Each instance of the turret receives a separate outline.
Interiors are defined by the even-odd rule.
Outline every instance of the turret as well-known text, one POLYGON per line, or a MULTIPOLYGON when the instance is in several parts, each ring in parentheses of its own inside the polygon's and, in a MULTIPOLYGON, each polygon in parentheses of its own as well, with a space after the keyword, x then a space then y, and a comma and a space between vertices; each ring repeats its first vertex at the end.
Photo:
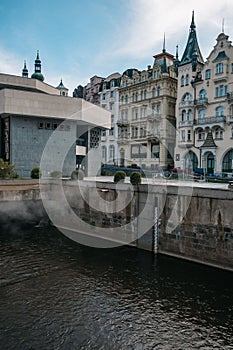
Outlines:
POLYGON ((39 49, 37 52, 37 56, 35 62, 35 70, 31 77, 32 78, 39 80, 43 82, 44 81, 44 77, 42 73, 41 72, 41 61, 39 57, 39 49))
POLYGON ((24 68, 22 70, 22 77, 28 78, 28 70, 26 66, 26 59, 24 62, 24 68))

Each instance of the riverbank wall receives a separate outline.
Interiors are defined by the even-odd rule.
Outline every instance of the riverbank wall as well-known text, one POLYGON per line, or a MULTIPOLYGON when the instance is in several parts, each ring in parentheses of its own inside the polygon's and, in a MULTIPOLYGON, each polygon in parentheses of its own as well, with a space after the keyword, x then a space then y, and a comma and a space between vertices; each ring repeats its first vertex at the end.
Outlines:
MULTIPOLYGON (((70 213, 79 218, 84 224, 83 235, 94 235, 98 227, 102 229, 105 240, 115 240, 124 243, 124 239, 129 243, 140 249, 144 249, 157 253, 164 254, 233 271, 233 217, 232 213, 233 189, 205 188, 192 186, 178 185, 166 183, 143 184, 136 186, 126 183, 116 184, 108 182, 82 181, 76 181, 44 180, 40 187, 37 180, 9 180, 0 182, 0 228, 17 231, 18 225, 46 225, 55 218, 55 225, 73 229, 70 213), (46 213, 52 208, 53 212, 52 216, 46 213), (61 199, 61 192, 65 199, 65 205, 61 199)), ((82 224, 77 227, 81 229, 82 224)))

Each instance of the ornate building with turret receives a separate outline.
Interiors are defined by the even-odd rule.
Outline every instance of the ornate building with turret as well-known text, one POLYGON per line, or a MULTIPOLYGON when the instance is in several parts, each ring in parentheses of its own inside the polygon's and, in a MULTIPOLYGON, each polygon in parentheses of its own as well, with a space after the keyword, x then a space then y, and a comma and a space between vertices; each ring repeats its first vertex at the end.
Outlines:
POLYGON ((177 125, 178 133, 175 154, 175 166, 191 172, 197 168, 204 168, 205 172, 209 174, 213 174, 217 172, 225 172, 232 175, 233 167, 233 57, 233 47, 229 38, 224 32, 224 27, 217 38, 217 42, 204 63, 198 43, 193 12, 187 43, 181 61, 177 63, 178 71, 177 104, 176 109, 177 125))
POLYGON ((128 166, 135 163, 145 169, 150 169, 155 170, 160 168, 165 169, 173 167, 173 160, 175 144, 175 111, 177 88, 176 68, 174 56, 165 51, 165 39, 162 52, 154 56, 154 61, 153 66, 141 71, 134 69, 128 69, 123 73, 119 93, 118 145, 118 156, 120 165, 124 166, 128 166))

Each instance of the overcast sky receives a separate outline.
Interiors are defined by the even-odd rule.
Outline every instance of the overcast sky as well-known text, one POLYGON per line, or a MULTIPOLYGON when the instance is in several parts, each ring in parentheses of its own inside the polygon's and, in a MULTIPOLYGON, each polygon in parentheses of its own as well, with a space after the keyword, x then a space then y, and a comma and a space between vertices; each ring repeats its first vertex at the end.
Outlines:
POLYGON ((117 72, 121 73, 128 68, 144 69, 149 64, 153 64, 153 55, 162 51, 164 31, 166 36, 166 51, 175 55, 176 45, 179 45, 179 55, 181 59, 186 43, 193 9, 195 13, 195 20, 200 48, 204 59, 208 56, 216 42, 216 38, 222 30, 222 22, 224 18, 224 31, 233 41, 233 0, 222 0, 216 2, 212 0, 165 0, 67 0, 0 0, 1 35, 0 40, 0 72, 21 75, 24 60, 26 60, 30 76, 34 70, 34 62, 37 50, 39 50, 42 63, 42 73, 44 74, 46 83, 57 86, 62 78, 65 86, 69 88, 70 96, 78 84, 85 85, 91 76, 96 75, 106 77, 112 73, 117 72))

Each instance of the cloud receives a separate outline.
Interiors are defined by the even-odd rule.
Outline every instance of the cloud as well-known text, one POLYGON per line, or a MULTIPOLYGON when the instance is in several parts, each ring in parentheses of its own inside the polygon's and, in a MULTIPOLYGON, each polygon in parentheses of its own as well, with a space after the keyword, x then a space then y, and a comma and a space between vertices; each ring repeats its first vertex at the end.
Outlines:
POLYGON ((21 75, 21 71, 23 67, 23 60, 16 55, 16 54, 6 50, 2 48, 0 48, 0 72, 2 72, 6 74, 21 75))
MULTIPOLYGON (((222 18, 225 17, 225 22, 231 25, 232 21, 233 9, 232 0, 227 0, 215 3, 211 0, 196 0, 195 2, 190 0, 181 0, 177 1, 171 0, 162 1, 158 0, 130 0, 131 15, 129 21, 126 22, 124 28, 119 28, 118 40, 113 40, 114 43, 111 49, 113 57, 121 57, 126 56, 134 58, 141 58, 150 57, 152 54, 160 52, 162 49, 164 32, 166 33, 166 47, 169 52, 174 53, 176 44, 180 44, 184 47, 186 43, 193 10, 195 11, 195 21, 197 25, 197 31, 200 37, 205 31, 205 39, 208 35, 212 39, 214 30, 216 36, 220 31, 222 18)), ((204 42, 204 46, 208 46, 207 50, 211 50, 215 42, 204 42)))

